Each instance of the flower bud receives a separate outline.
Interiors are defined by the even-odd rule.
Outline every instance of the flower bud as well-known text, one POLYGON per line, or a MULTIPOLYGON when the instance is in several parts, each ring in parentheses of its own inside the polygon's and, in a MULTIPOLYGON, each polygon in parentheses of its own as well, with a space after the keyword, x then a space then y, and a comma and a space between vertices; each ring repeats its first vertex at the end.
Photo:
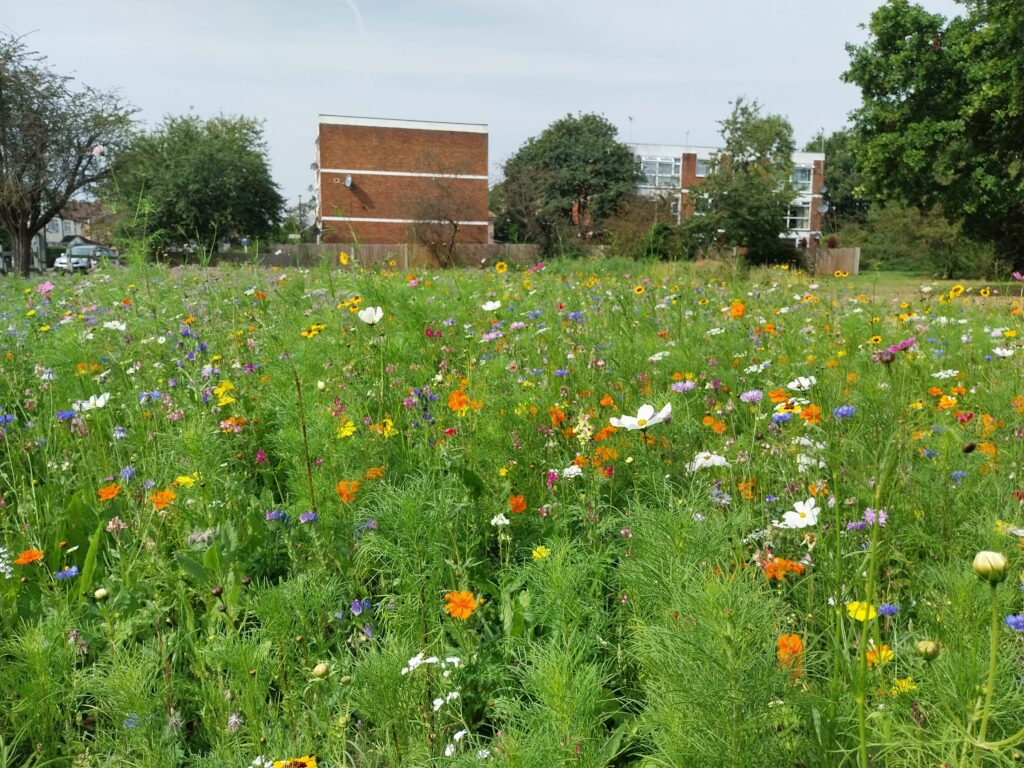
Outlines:
POLYGON ((914 647, 916 655, 929 662, 934 660, 939 656, 940 650, 939 644, 933 640, 924 639, 916 642, 914 647))
POLYGON ((975 573, 983 580, 988 582, 993 586, 1004 580, 1006 575, 1007 563, 1006 557, 1001 553, 989 551, 981 551, 975 556, 972 567, 975 573))
POLYGON ((319 679, 326 677, 329 671, 329 665, 325 662, 321 662, 314 667, 312 671, 313 676, 319 679))
POLYGON ((218 598, 222 596, 223 591, 223 587, 219 585, 215 585, 217 586, 212 587, 210 591, 213 596, 218 598))
POLYGON ((109 593, 107 589, 101 587, 95 590, 94 594, 94 598, 97 602, 101 602, 105 600, 109 597, 109 593))

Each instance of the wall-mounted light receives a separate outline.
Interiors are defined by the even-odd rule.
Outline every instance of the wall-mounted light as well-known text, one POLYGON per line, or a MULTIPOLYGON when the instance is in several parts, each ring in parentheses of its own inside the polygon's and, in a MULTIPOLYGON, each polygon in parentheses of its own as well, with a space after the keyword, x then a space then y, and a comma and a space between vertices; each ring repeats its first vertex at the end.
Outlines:
POLYGON ((344 184, 347 188, 351 188, 353 184, 353 180, 351 175, 347 174, 344 179, 344 184))
POLYGON ((310 170, 314 171, 318 170, 319 166, 317 162, 314 162, 310 164, 310 170))

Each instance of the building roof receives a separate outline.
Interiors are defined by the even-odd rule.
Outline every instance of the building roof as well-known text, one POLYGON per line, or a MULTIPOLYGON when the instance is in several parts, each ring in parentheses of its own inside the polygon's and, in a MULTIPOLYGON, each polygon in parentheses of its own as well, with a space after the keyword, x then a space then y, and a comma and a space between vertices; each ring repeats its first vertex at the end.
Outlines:
POLYGON ((447 131, 477 133, 488 133, 488 124, 444 122, 364 117, 320 114, 318 118, 318 126, 323 124, 422 130, 447 131))
POLYGON ((101 203, 85 201, 69 201, 59 214, 60 218, 80 222, 85 222, 98 217, 106 213, 106 209, 101 203))

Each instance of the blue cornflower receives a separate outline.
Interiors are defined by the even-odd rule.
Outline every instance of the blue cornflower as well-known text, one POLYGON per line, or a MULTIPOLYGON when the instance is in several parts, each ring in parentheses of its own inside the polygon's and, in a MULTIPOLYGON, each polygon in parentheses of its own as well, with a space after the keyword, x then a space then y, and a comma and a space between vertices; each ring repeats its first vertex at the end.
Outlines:
POLYGON ((560 377, 564 377, 568 375, 569 373, 568 369, 556 369, 555 371, 555 375, 560 377))
POLYGON ((0 414, 0 425, 4 425, 12 423, 15 419, 15 416, 11 414, 0 414))
POLYGON ((79 575, 79 570, 77 566, 70 566, 54 573, 54 578, 58 580, 68 580, 79 575))
POLYGON ((299 516, 299 523, 304 524, 315 522, 318 520, 318 514, 312 510, 304 512, 299 516))
POLYGON ((139 716, 134 713, 130 713, 124 718, 123 723, 123 727, 127 729, 133 729, 137 727, 139 723, 139 716))
POLYGON ((285 519, 286 515, 282 510, 278 508, 273 509, 269 510, 265 513, 265 521, 277 521, 285 519))
POLYGON ((135 474, 135 468, 129 465, 123 468, 119 473, 120 478, 125 481, 129 481, 135 474))
POLYGON ((884 603, 878 606, 878 613, 884 616, 892 616, 896 614, 899 610, 899 606, 895 604, 884 603))
POLYGON ((792 414, 787 412, 781 412, 773 414, 772 418, 772 422, 778 424, 787 422, 792 419, 792 414))
POLYGON ((856 409, 854 405, 843 405, 836 407, 833 411, 833 415, 837 418, 843 419, 851 417, 855 413, 856 409))
POLYGON ((1024 614, 1019 613, 1006 616, 1005 621, 1009 628, 1017 632, 1024 632, 1024 614))
POLYGON ((365 611, 372 609, 372 601, 368 598, 361 599, 357 598, 352 601, 350 608, 351 615, 358 617, 365 611))
POLYGON ((68 421, 74 418, 75 414, 74 410, 58 410, 56 413, 56 418, 60 421, 68 421))
POLYGON ((951 479, 955 485, 959 485, 962 480, 967 477, 968 472, 959 470, 951 473, 951 479))

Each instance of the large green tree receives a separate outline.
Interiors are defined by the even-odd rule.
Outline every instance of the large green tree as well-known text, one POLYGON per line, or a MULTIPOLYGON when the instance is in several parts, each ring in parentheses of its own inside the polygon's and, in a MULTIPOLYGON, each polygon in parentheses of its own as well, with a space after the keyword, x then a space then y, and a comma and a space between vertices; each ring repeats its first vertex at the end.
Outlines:
POLYGON ((115 158, 131 133, 133 109, 124 104, 117 94, 84 87, 72 89, 71 78, 55 73, 46 65, 45 58, 29 50, 19 38, 0 36, 0 224, 9 236, 18 270, 25 276, 30 272, 32 240, 75 194, 106 178, 112 170, 111 158, 115 158))
POLYGON ((260 122, 252 118, 219 116, 205 121, 193 115, 167 117, 155 130, 137 135, 124 154, 119 172, 106 189, 106 195, 117 202, 121 210, 120 235, 145 239, 150 247, 193 246, 208 254, 221 242, 267 237, 279 223, 285 202, 271 176, 260 122))
POLYGON ((750 260, 770 260, 776 258, 784 246, 779 236, 785 229, 788 208, 794 196, 791 179, 794 144, 792 126, 783 116, 763 113, 759 103, 741 98, 734 102, 731 114, 719 124, 724 147, 712 158, 710 172, 701 184, 690 192, 690 202, 697 216, 689 220, 686 227, 705 245, 745 247, 750 260))
POLYGON ((538 243, 546 253, 552 253, 568 243, 577 243, 600 234, 603 221, 617 210, 621 203, 633 194, 641 177, 630 149, 617 140, 617 130, 605 117, 595 114, 568 115, 553 123, 538 136, 531 138, 504 164, 505 179, 501 188, 505 210, 497 213, 507 215, 506 229, 520 239, 538 243))
POLYGON ((1018 268, 1024 266, 1024 4, 1018 0, 961 0, 966 12, 949 20, 905 0, 890 0, 871 14, 868 40, 862 45, 847 47, 852 61, 844 79, 861 87, 862 105, 853 115, 861 149, 859 162, 871 194, 929 210, 937 205, 950 221, 962 221, 965 233, 995 244, 1018 268))

